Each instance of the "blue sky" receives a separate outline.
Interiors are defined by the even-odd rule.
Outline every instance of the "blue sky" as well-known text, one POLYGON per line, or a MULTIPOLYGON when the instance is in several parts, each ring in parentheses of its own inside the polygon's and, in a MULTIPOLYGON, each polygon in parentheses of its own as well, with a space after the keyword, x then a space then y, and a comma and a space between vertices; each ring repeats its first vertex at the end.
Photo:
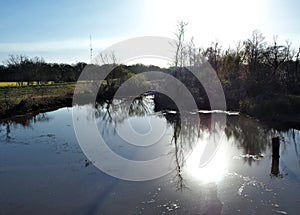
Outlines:
POLYGON ((294 47, 298 47, 300 43, 300 17, 299 13, 300 1, 294 0, 219 0, 187 0, 183 1, 161 0, 123 0, 91 0, 87 1, 79 0, 63 0, 59 1, 49 0, 33 0, 29 1, 21 0, 0 0, 0 62, 8 58, 8 54, 24 54, 30 57, 38 56, 42 57, 48 62, 59 62, 74 63, 82 61, 89 62, 89 35, 92 35, 94 54, 116 42, 133 37, 151 35, 173 37, 177 21, 183 20, 189 23, 187 30, 187 38, 193 36, 198 46, 206 46, 212 41, 219 40, 224 47, 233 46, 234 42, 248 38, 253 30, 260 29, 268 41, 272 40, 273 35, 279 35, 279 41, 284 42, 286 38, 292 40, 294 47))

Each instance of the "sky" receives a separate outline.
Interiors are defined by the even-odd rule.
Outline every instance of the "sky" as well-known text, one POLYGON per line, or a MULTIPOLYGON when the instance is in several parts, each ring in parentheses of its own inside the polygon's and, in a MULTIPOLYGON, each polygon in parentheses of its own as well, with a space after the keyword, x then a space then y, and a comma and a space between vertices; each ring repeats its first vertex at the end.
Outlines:
POLYGON ((300 17, 299 13, 300 1, 296 0, 167 0, 90 0, 86 1, 80 0, 63 0, 59 1, 49 0, 0 0, 0 65, 12 54, 16 55, 23 54, 29 57, 43 57, 46 62, 71 63, 90 62, 90 34, 92 38, 93 54, 95 55, 115 43, 138 36, 161 36, 173 38, 178 21, 184 21, 188 23, 186 30, 186 39, 193 37, 196 45, 205 47, 214 41, 220 42, 223 48, 232 47, 240 40, 250 38, 252 31, 259 29, 270 43, 274 35, 278 35, 278 41, 284 44, 286 39, 292 40, 292 46, 297 49, 300 45, 300 17))

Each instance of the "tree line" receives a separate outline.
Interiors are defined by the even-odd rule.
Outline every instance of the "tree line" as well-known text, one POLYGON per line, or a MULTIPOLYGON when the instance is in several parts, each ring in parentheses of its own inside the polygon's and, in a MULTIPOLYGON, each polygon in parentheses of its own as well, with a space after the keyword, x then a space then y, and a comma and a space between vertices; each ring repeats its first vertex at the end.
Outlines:
MULTIPOLYGON (((196 66, 203 63, 203 59, 207 60, 216 72, 222 84, 227 98, 239 100, 242 96, 251 98, 263 95, 286 94, 300 94, 300 68, 299 64, 300 56, 300 46, 298 50, 293 49, 289 41, 281 45, 275 35, 272 43, 267 43, 261 31, 255 30, 249 38, 243 41, 238 42, 234 48, 223 49, 218 41, 212 42, 207 48, 197 47, 192 39, 186 43, 185 38, 185 31, 186 23, 180 22, 177 30, 175 43, 176 51, 174 58, 173 66, 167 69, 163 69, 153 66, 146 66, 139 64, 131 66, 119 65, 108 79, 116 79, 119 73, 125 77, 130 77, 134 74, 150 70, 156 70, 170 73, 182 80, 193 85, 190 81, 191 75, 182 68, 190 66, 196 66)), ((77 80, 86 63, 79 63, 72 65, 67 64, 47 63, 40 57, 29 58, 23 55, 11 55, 0 68, 0 81, 29 82, 44 82, 48 81, 59 82, 73 82, 77 80)), ((194 83, 195 87, 200 83, 194 83)))
POLYGON ((210 64, 216 72, 222 83, 224 90, 229 92, 236 90, 244 91, 248 96, 253 97, 266 93, 293 94, 300 94, 300 69, 299 65, 300 55, 300 46, 298 50, 292 48, 290 41, 286 40, 285 44, 279 44, 277 36, 273 36, 273 43, 267 43, 262 33, 257 30, 253 31, 251 36, 246 40, 237 42, 235 48, 222 49, 220 42, 213 42, 206 48, 196 47, 192 38, 189 42, 184 42, 184 36, 186 23, 179 21, 176 37, 175 45, 177 49, 174 62, 174 65, 178 67, 192 66, 196 66, 202 63, 203 56, 210 64))
MULTIPOLYGON (((18 82, 21 86, 25 81, 28 84, 35 82, 40 83, 52 81, 56 83, 67 82, 76 82, 78 79, 81 73, 87 64, 83 62, 80 62, 72 65, 68 64, 60 63, 62 64, 54 63, 46 63, 43 58, 38 57, 30 58, 24 55, 10 55, 8 59, 4 61, 4 65, 0 65, 0 81, 5 82, 18 82)), ((141 64, 131 65, 122 65, 116 64, 111 68, 115 68, 113 70, 106 79, 109 85, 112 80, 120 79, 121 82, 131 77, 135 74, 140 73, 151 70, 161 71, 162 69, 156 66, 146 66, 141 64)))
MULTIPOLYGON (((291 48, 291 42, 288 41, 284 44, 279 44, 275 35, 271 44, 267 43, 264 36, 258 30, 254 31, 250 37, 244 41, 238 42, 234 48, 222 49, 220 42, 213 42, 206 48, 196 47, 192 38, 190 41, 186 42, 184 38, 186 23, 180 22, 176 34, 176 51, 174 59, 174 64, 175 68, 181 68, 189 66, 196 66, 202 63, 203 56, 210 64, 216 72, 221 81, 225 92, 230 92, 239 91, 251 97, 257 96, 264 92, 268 92, 284 94, 300 94, 300 68, 299 64, 300 56, 300 46, 298 51, 291 48)), ((57 82, 73 82, 77 80, 82 70, 87 64, 82 62, 73 65, 52 63, 47 63, 40 57, 29 58, 23 55, 11 55, 0 68, 0 81, 31 82, 35 81, 38 82, 52 81, 57 82)), ((140 73, 150 69, 140 64, 133 66, 126 66, 122 65, 122 69, 125 69, 132 73, 140 73)), ((152 69, 160 70, 160 68, 152 66, 152 69)), ((171 67, 169 72, 175 69, 171 67)), ((183 76, 186 74, 182 73, 179 75, 183 76)))
POLYGON ((43 58, 36 57, 30 58, 24 55, 10 55, 8 59, 0 67, 0 81, 7 82, 18 82, 21 86, 25 81, 29 84, 33 82, 41 83, 50 81, 57 82, 74 82, 77 80, 83 69, 87 64, 80 62, 74 65, 53 63, 46 63, 43 58))

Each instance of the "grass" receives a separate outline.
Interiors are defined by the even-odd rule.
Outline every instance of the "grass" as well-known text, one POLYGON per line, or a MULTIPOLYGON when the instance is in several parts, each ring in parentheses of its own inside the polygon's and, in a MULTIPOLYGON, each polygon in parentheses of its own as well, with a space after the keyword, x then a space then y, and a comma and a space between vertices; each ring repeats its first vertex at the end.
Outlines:
POLYGON ((32 106, 38 106, 43 104, 47 104, 50 109, 52 105, 57 105, 55 100, 67 99, 66 98, 70 100, 72 98, 76 83, 64 83, 45 85, 14 86, 10 81, 10 85, 5 85, 2 81, 2 87, 0 87, 0 116, 13 115, 16 110, 16 108, 21 107, 17 111, 26 113, 32 106), (25 102, 28 105, 24 108, 19 105, 25 102))
MULTIPOLYGON (((81 82, 65 83, 55 83, 39 85, 36 84, 20 86, 15 82, 1 82, 0 89, 0 117, 7 117, 15 115, 23 114, 40 110, 43 111, 54 108, 64 107, 64 105, 71 105, 75 87, 79 87, 79 93, 87 96, 83 97, 88 99, 91 94, 90 91, 90 87, 87 88, 86 86, 90 86, 90 81, 79 81, 81 82)), ((102 86, 107 84, 105 81, 102 86)))
POLYGON ((55 84, 51 85, 36 85, 24 87, 4 87, 0 88, 0 101, 1 103, 7 101, 11 103, 18 103, 22 100, 30 98, 38 98, 57 97, 64 96, 68 94, 72 94, 76 85, 73 83, 68 83, 70 84, 58 85, 55 84))
MULTIPOLYGON (((0 82, 0 88, 3 87, 15 87, 24 86, 28 86, 28 82, 0 82)), ((47 82, 43 82, 43 85, 51 85, 55 83, 53 81, 49 81, 47 82)), ((34 86, 38 85, 38 82, 30 82, 30 86, 34 85, 34 86)))

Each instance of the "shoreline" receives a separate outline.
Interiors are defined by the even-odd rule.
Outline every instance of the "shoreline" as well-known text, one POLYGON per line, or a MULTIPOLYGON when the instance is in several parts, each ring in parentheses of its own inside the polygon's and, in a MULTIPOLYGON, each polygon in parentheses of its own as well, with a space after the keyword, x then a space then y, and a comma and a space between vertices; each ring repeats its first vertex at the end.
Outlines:
POLYGON ((67 107, 71 107, 72 105, 72 98, 70 97, 54 97, 50 98, 46 98, 37 100, 35 99, 27 100, 23 100, 18 104, 13 106, 4 112, 1 112, 0 115, 1 120, 5 120, 11 118, 12 118, 29 115, 36 115, 40 113, 43 113, 56 110, 60 108, 67 107))
MULTIPOLYGON (((39 100, 35 99, 23 100, 18 104, 14 106, 9 109, 4 113, 0 113, 1 120, 7 120, 10 118, 15 118, 25 116, 36 115, 40 113, 43 113, 56 110, 61 108, 68 107, 72 107, 73 98, 69 96, 63 97, 55 97, 39 99, 39 100)), ((278 114, 277 116, 263 117, 252 116, 246 113, 240 112, 239 116, 240 115, 246 116, 257 120, 267 125, 268 126, 276 128, 277 127, 283 127, 299 129, 300 131, 300 114, 278 114)))
POLYGON ((34 86, 14 87, 0 87, 0 118, 2 119, 20 115, 50 111, 50 110, 72 105, 72 100, 73 94, 75 87, 75 83, 59 83, 61 84, 41 85, 34 86))
MULTIPOLYGON (((41 86, 30 88, 0 88, 0 93, 1 97, 0 101, 2 105, 0 107, 0 119, 3 120, 20 116, 25 115, 33 115, 50 111, 65 107, 72 107, 74 87, 75 87, 74 83, 63 83, 65 84, 49 85, 41 86), (24 98, 24 92, 27 95, 24 98), (41 97, 41 92, 43 93, 41 97)), ((258 120, 267 125, 272 127, 283 126, 292 127, 300 130, 300 113, 295 112, 285 113, 277 113, 275 112, 262 114, 260 113, 257 114, 251 113, 246 109, 240 110, 233 109, 232 111, 237 111, 241 114, 258 120)), ((174 106, 173 102, 164 101, 166 102, 160 104, 163 108, 167 103, 167 106, 174 106)))

